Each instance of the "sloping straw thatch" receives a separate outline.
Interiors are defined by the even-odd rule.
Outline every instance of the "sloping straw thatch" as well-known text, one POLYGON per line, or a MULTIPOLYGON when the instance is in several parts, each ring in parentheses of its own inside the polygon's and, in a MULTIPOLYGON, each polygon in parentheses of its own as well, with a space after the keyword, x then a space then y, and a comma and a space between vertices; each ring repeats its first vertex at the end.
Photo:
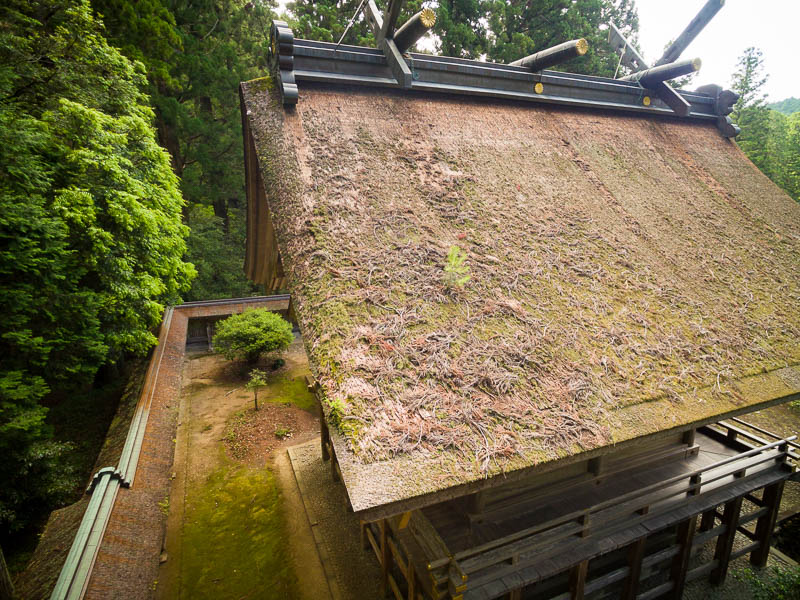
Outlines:
POLYGON ((314 373, 321 386, 327 419, 334 427, 346 484, 348 467, 355 473, 348 488, 355 509, 570 456, 781 398, 800 391, 794 368, 800 361, 800 207, 766 178, 713 125, 501 102, 345 88, 305 87, 295 110, 287 112, 269 97, 268 79, 243 84, 243 111, 258 163, 269 212, 314 373), (466 258, 469 280, 457 282, 448 255, 455 246, 466 258), (379 492, 366 491, 378 475, 386 479, 379 492), (354 498, 355 480, 364 481, 363 495, 354 498))

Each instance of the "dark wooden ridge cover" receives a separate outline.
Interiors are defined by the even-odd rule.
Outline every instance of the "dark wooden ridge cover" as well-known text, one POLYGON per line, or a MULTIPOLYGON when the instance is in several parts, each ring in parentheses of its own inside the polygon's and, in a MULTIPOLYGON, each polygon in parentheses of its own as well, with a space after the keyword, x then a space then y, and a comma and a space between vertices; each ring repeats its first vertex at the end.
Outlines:
POLYGON ((421 93, 304 84, 296 109, 284 110, 267 78, 241 84, 249 199, 247 273, 257 282, 290 289, 352 509, 367 516, 397 512, 610 451, 618 447, 800 396, 800 206, 765 177, 713 124, 421 93), (469 281, 458 283, 453 253, 465 255, 469 281))

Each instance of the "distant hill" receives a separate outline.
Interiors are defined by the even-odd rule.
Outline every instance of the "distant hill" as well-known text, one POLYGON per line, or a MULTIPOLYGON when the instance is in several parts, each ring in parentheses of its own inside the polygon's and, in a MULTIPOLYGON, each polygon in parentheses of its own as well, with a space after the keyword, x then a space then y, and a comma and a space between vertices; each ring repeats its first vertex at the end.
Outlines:
POLYGON ((767 107, 787 115, 800 111, 800 98, 791 97, 778 102, 767 104, 767 107))

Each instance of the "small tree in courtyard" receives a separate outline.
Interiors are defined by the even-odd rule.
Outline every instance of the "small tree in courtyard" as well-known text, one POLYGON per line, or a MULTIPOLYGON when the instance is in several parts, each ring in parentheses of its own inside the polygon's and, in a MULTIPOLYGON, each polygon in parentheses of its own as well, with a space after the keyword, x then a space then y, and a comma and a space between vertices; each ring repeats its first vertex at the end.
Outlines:
POLYGON ((267 384, 266 373, 258 369, 253 369, 250 373, 250 378, 246 386, 247 389, 252 389, 254 396, 254 402, 255 410, 258 410, 258 401, 257 396, 259 388, 264 386, 267 384))
POLYGON ((242 360, 254 365, 262 355, 286 349, 293 340, 292 325, 277 314, 264 309, 253 309, 230 317, 218 323, 216 332, 213 339, 214 349, 230 360, 242 360))

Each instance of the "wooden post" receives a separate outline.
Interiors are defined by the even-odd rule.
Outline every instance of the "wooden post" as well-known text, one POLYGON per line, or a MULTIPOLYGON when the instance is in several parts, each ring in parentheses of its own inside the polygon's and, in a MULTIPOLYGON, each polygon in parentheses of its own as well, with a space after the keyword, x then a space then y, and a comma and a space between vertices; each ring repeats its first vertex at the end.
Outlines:
POLYGON ((416 590, 415 589, 416 585, 414 567, 412 560, 410 555, 408 555, 407 570, 406 568, 407 576, 408 600, 416 600, 415 597, 416 590))
POLYGON ((724 505, 724 509, 722 517, 722 524, 726 525, 726 530, 718 538, 715 550, 714 559, 718 561, 718 566, 710 573, 710 580, 713 585, 718 585, 724 582, 728 568, 732 549, 740 514, 743 498, 744 497, 740 496, 728 502, 724 505))
POLYGON ((679 552, 673 559, 670 574, 670 578, 673 583, 673 587, 670 593, 670 597, 676 600, 682 599, 685 583, 685 579, 690 559, 693 539, 697 524, 697 514, 689 519, 679 524, 677 530, 676 543, 679 548, 679 552))
POLYGON ((699 531, 702 532, 708 531, 714 528, 716 513, 716 507, 715 507, 703 513, 701 520, 699 531))
POLYGON ((380 521, 380 538, 381 560, 381 588, 384 598, 387 594, 388 590, 388 581, 391 557, 391 552, 388 543, 388 524, 385 518, 380 521))
POLYGON ((762 499, 762 505, 768 507, 768 512, 757 520, 754 539, 760 543, 759 547, 752 552, 750 556, 750 561, 754 566, 761 567, 765 566, 768 558, 772 535, 778 515, 785 482, 784 480, 765 487, 762 499))
POLYGON ((468 507, 467 509, 470 514, 479 514, 483 512, 485 506, 486 500, 485 492, 479 491, 469 496, 468 497, 468 507))
POLYGON ((319 408, 321 435, 321 452, 323 461, 326 461, 330 459, 330 455, 328 451, 328 443, 330 442, 330 438, 327 424, 324 413, 320 402, 319 408))
POLYGON ((604 469, 605 463, 605 459, 602 455, 588 460, 587 467, 588 472, 597 477, 601 475, 604 469))
POLYGON ((696 474, 691 476, 689 480, 691 485, 696 486, 688 492, 689 496, 699 495, 702 485, 702 474, 696 474))
POLYGON ((584 589, 586 578, 588 571, 588 560, 585 560, 572 567, 569 578, 569 588, 571 600, 583 600, 584 596, 584 589))
POLYGON ((629 573, 626 579, 621 596, 621 600, 634 600, 637 596, 640 578, 641 576, 642 560, 644 556, 646 537, 642 537, 630 545, 628 549, 628 561, 629 573))
POLYGON ((369 542, 367 538, 366 529, 369 526, 366 521, 359 519, 360 529, 360 536, 361 546, 363 550, 367 550, 369 546, 369 542))
POLYGON ((579 517, 578 516, 578 521, 583 527, 580 533, 580 537, 588 537, 589 533, 590 523, 590 514, 587 512, 579 517))
POLYGON ((696 429, 692 428, 684 432, 682 441, 689 447, 691 447, 694 445, 696 436, 696 429))
POLYGON ((332 444, 328 445, 330 457, 330 462, 332 478, 335 481, 339 481, 338 465, 337 463, 336 454, 332 444))

